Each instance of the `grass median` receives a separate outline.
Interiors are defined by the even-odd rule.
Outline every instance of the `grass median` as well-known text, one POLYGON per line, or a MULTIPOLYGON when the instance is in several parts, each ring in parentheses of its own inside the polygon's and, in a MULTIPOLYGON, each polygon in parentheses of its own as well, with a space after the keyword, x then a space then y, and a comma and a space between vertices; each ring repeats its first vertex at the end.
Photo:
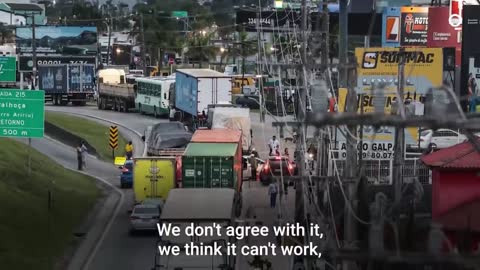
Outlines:
MULTIPOLYGON (((45 111, 45 118, 46 121, 82 138, 95 148, 102 160, 110 162, 112 161, 112 151, 109 145, 109 127, 80 117, 77 117, 67 114, 55 112, 51 112, 45 111)), ((117 156, 122 156, 124 153, 124 149, 126 141, 120 134, 118 143, 118 147, 115 154, 117 156)))
POLYGON ((0 161, 0 234, 2 238, 0 242, 0 264, 2 269, 33 269, 42 270, 53 269, 50 264, 63 255, 66 248, 72 243, 74 230, 83 220, 94 205, 100 193, 93 179, 84 175, 65 169, 46 156, 31 148, 31 158, 32 172, 29 177, 27 169, 28 147, 18 141, 2 138, 0 142, 0 152, 2 157, 0 161), (53 201, 49 212, 48 207, 48 195, 50 189, 53 201))

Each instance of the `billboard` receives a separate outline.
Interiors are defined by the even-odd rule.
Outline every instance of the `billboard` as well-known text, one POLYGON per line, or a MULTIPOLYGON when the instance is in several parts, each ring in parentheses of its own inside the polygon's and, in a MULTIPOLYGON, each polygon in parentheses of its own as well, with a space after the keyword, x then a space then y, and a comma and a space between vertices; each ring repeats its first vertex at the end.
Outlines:
POLYGON ((476 5, 465 5, 463 8, 462 42, 462 53, 460 89, 460 97, 465 98, 462 105, 465 110, 467 109, 467 105, 465 101, 468 93, 468 89, 467 85, 468 81, 468 77, 470 73, 477 79, 477 85, 480 85, 480 46, 478 46, 478 38, 480 35, 480 6, 476 5))
MULTIPOLYGON (((50 54, 54 53, 68 55, 74 55, 91 54, 96 55, 97 51, 97 27, 71 26, 39 26, 35 28, 36 52, 40 53, 50 54)), ((32 52, 32 27, 16 27, 16 41, 17 49, 19 54, 30 53, 32 52)))
POLYGON ((428 7, 401 7, 401 32, 400 45, 403 47, 411 47, 426 46, 427 42, 428 20, 428 7))
POLYGON ((428 24, 427 43, 428 47, 450 47, 461 48, 461 25, 456 27, 451 26, 448 19, 449 15, 449 7, 429 7, 428 18, 429 26, 428 24))
POLYGON ((0 82, 16 82, 16 57, 8 56, 2 56, 4 57, 0 57, 0 82))
MULTIPOLYGON (((96 64, 96 56, 57 56, 49 55, 47 56, 37 56, 37 65, 48 65, 69 64, 96 64)), ((33 65, 33 60, 31 55, 24 55, 19 57, 19 71, 24 72, 28 72, 32 71, 33 65)))
POLYGON ((400 45, 401 22, 400 21, 401 16, 401 12, 399 7, 389 7, 384 9, 382 17, 382 47, 399 47, 400 45))
MULTIPOLYGON (((381 82, 386 84, 383 93, 385 104, 385 113, 391 113, 392 104, 396 99, 396 95, 398 80, 398 65, 401 59, 399 52, 399 48, 356 48, 355 53, 357 60, 357 85, 356 90, 359 97, 359 108, 363 108, 364 113, 374 112, 374 95, 373 90, 375 85, 381 82)), ((423 102, 428 90, 432 87, 438 87, 442 85, 443 79, 443 52, 441 48, 406 48, 405 51, 406 62, 404 71, 405 75, 404 99, 411 98, 414 106, 416 115, 423 115, 423 102)), ((393 151, 394 135, 394 127, 381 127, 376 133, 372 127, 365 126, 363 132, 363 139, 369 146, 363 148, 372 150, 375 157, 379 156, 390 158, 389 154, 384 154, 385 151, 393 151)), ((412 128, 407 128, 405 134, 405 142, 409 145, 418 145, 418 128, 414 127, 412 128)), ((346 91, 339 91, 339 101, 345 100, 346 91)), ((345 139, 339 136, 340 150, 345 139)))

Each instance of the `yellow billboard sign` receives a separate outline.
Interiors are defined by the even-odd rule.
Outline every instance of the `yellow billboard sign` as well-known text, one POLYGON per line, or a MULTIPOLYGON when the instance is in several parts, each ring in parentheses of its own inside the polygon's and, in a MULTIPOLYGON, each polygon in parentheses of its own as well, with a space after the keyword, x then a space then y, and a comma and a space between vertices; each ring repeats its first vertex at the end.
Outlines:
MULTIPOLYGON (((357 83, 356 92, 358 96, 358 104, 359 112, 362 107, 364 113, 374 112, 374 93, 377 94, 376 88, 382 85, 382 95, 385 100, 385 113, 390 114, 393 102, 396 100, 397 96, 399 76, 399 65, 403 58, 405 62, 404 75, 404 99, 410 99, 415 106, 415 114, 419 115, 423 114, 423 104, 425 96, 430 88, 442 86, 443 80, 443 53, 442 48, 406 48, 403 55, 398 48, 356 48, 355 52, 357 60, 357 83)), ((370 127, 366 127, 367 129, 363 132, 365 140, 373 139, 378 142, 390 143, 394 141, 394 127, 382 127, 376 134, 370 127)), ((406 128, 406 143, 413 145, 418 144, 418 127, 406 128)), ((339 89, 338 102, 338 108, 340 112, 344 110, 347 89, 339 89)))

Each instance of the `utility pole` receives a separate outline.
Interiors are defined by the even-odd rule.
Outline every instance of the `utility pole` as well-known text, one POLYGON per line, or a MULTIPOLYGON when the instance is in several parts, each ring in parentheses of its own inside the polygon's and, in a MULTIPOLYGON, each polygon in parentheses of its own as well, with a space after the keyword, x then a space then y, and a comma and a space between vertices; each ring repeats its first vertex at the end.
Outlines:
POLYGON ((349 0, 339 0, 339 61, 340 65, 339 72, 339 87, 347 87, 347 70, 346 68, 348 53, 348 6, 349 0))
POLYGON ((33 65, 32 69, 33 73, 32 72, 33 78, 33 84, 32 90, 36 90, 37 88, 37 71, 38 67, 36 51, 36 43, 35 26, 36 28, 35 21, 35 14, 32 14, 32 57, 33 65))
MULTIPOLYGON (((357 126, 350 125, 346 127, 349 131, 346 137, 347 148, 346 155, 346 163, 344 171, 344 182, 346 186, 347 200, 345 201, 344 218, 344 238, 345 244, 344 248, 352 248, 357 238, 356 234, 357 224, 351 211, 356 211, 356 189, 357 185, 356 181, 357 171, 357 142, 355 138, 357 133, 357 126)), ((348 48, 348 6, 349 0, 339 0, 339 59, 340 65, 339 82, 339 86, 348 88, 346 112, 357 112, 357 98, 353 85, 347 81, 356 81, 356 76, 348 77, 349 71, 353 71, 353 76, 355 73, 355 68, 347 68, 348 48)), ((352 270, 356 269, 355 262, 344 260, 342 264, 344 270, 352 270)))
POLYGON ((142 54, 143 68, 143 72, 145 76, 147 72, 146 52, 145 38, 144 31, 144 20, 143 13, 141 13, 140 16, 140 23, 142 39, 142 54))
MULTIPOLYGON (((299 223, 302 227, 307 225, 306 214, 307 216, 305 201, 305 181, 306 179, 305 156, 306 149, 304 149, 306 128, 305 122, 308 80, 307 67, 306 69, 307 61, 307 46, 308 42, 307 29, 309 13, 307 11, 307 0, 302 0, 301 5, 301 16, 302 20, 301 25, 301 33, 302 47, 300 52, 302 61, 302 65, 298 71, 297 77, 301 78, 302 83, 298 89, 297 97, 298 99, 297 116, 297 120, 300 124, 297 131, 298 137, 296 144, 295 157, 299 170, 297 171, 302 178, 296 182, 295 197, 295 222, 299 223)), ((304 263, 305 269, 310 269, 310 260, 304 257, 304 263)), ((306 245, 308 241, 308 234, 304 239, 306 245)))
POLYGON ((107 25, 108 29, 108 41, 107 54, 106 65, 108 66, 110 61, 111 45, 112 24, 112 18, 110 15, 110 21, 107 25))
MULTIPOLYGON (((395 127, 395 145, 393 171, 393 180, 392 178, 394 189, 394 201, 397 206, 400 203, 402 194, 401 193, 403 181, 403 167, 405 148, 405 129, 402 127, 395 127)), ((397 107, 399 111, 396 112, 396 114, 405 115, 405 111, 401 112, 400 110, 404 110, 405 107, 400 105, 400 103, 404 104, 403 97, 404 99, 404 92, 405 78, 404 73, 406 57, 405 56, 405 48, 400 48, 399 53, 400 60, 398 74, 398 90, 399 100, 397 97, 397 107)))
POLYGON ((261 63, 262 59, 261 57, 262 53, 261 54, 262 45, 260 29, 261 11, 261 4, 259 0, 259 2, 257 14, 257 19, 256 23, 258 48, 257 59, 257 75, 259 91, 259 99, 260 107, 259 105, 260 115, 260 122, 263 123, 265 122, 265 114, 266 106, 265 108, 263 81, 263 72, 261 63))

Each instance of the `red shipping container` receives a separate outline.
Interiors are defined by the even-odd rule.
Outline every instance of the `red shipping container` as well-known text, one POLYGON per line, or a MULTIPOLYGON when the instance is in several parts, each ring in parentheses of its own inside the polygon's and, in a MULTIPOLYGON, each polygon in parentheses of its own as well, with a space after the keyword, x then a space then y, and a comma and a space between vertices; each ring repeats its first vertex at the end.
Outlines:
POLYGON ((241 190, 243 179, 243 170, 242 166, 243 162, 242 153, 242 131, 238 130, 226 129, 207 129, 205 130, 196 130, 191 139, 191 142, 198 143, 233 143, 238 144, 236 158, 239 162, 236 163, 240 165, 235 168, 239 180, 238 183, 238 191, 242 191, 241 190))

